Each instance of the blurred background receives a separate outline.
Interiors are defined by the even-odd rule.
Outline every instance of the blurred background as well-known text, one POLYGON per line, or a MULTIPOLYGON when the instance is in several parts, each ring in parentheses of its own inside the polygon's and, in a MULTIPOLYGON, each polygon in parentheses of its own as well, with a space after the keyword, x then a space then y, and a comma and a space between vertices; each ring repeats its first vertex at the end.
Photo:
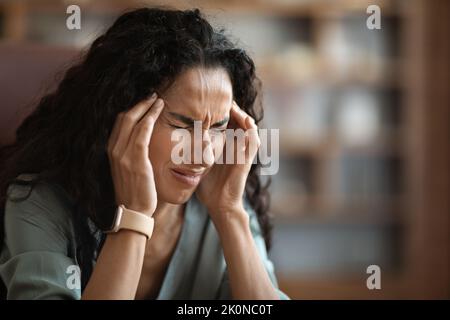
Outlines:
POLYGON ((36 100, 55 80, 55 72, 60 72, 125 10, 141 6, 166 5, 183 9, 197 7, 204 10, 213 25, 225 27, 232 38, 240 43, 255 59, 259 76, 263 80, 265 108, 264 127, 280 129, 280 170, 272 179, 272 213, 274 217, 274 244, 270 254, 275 265, 280 286, 292 299, 347 299, 450 298, 449 258, 449 121, 449 0, 400 0, 396 1, 334 0, 163 1, 80 1, 8 1, 2 0, 0 6, 0 144, 14 140, 14 130, 36 100), (75 3, 81 7, 81 30, 68 30, 66 7, 75 3), (381 290, 369 290, 366 285, 367 267, 374 264, 381 268, 381 290), (381 30, 368 30, 366 8, 373 3, 381 8, 381 30))

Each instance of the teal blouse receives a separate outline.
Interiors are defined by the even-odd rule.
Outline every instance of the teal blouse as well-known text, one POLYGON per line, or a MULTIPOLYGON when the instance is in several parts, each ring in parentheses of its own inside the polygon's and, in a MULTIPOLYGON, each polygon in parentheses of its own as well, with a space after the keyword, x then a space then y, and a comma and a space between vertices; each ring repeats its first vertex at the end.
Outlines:
MULTIPOLYGON (((79 277, 79 273, 73 271, 78 267, 76 256, 77 246, 72 219, 71 206, 62 188, 56 185, 47 183, 38 183, 25 201, 17 202, 7 200, 5 208, 5 236, 0 255, 0 276, 6 287, 8 299, 80 299, 81 291, 73 277, 79 277)), ((205 208, 193 195, 186 205, 185 218, 180 237, 173 255, 170 261, 157 299, 232 299, 226 264, 217 232, 205 208)), ((246 202, 246 210, 249 215, 252 234, 261 258, 273 284, 277 290, 281 299, 290 299, 278 287, 273 264, 269 259, 256 214, 246 202)), ((8 192, 13 199, 28 194, 29 186, 10 185, 8 192)), ((30 175, 19 175, 19 179, 29 179, 30 175)))

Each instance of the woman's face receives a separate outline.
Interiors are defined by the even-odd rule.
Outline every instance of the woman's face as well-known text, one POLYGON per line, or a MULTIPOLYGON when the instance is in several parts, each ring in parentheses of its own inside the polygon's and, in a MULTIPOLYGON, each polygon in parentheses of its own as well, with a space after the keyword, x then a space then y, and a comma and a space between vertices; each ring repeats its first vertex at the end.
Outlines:
POLYGON ((160 93, 160 97, 164 100, 165 106, 155 125, 149 148, 149 157, 153 167, 156 186, 159 201, 177 204, 186 203, 196 189, 202 177, 208 173, 212 166, 203 160, 208 156, 217 157, 214 150, 223 150, 223 139, 214 139, 221 135, 224 136, 224 131, 227 127, 233 99, 232 85, 227 72, 220 68, 208 69, 200 67, 195 67, 183 72, 165 92, 160 93), (176 164, 171 160, 172 148, 179 142, 171 140, 172 132, 178 128, 185 128, 191 133, 191 164, 176 164), (200 164, 194 164, 194 121, 201 121, 202 137, 195 142, 202 146, 201 151, 203 156, 200 164))

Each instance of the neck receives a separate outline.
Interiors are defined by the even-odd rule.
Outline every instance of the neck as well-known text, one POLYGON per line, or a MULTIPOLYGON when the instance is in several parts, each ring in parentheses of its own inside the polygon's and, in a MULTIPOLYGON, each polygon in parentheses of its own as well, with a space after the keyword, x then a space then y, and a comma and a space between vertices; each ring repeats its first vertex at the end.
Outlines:
POLYGON ((171 220, 182 214, 184 212, 185 204, 173 204, 166 202, 160 201, 158 200, 157 208, 156 209, 153 215, 155 221, 160 221, 171 220))
MULTIPOLYGON (((158 239, 164 239, 169 238, 173 236, 174 232, 179 226, 183 224, 184 220, 184 214, 185 204, 173 204, 165 202, 159 201, 153 216, 155 220, 155 225, 154 234, 151 238, 158 239)), ((157 245, 155 241, 153 241, 153 248, 157 245)))

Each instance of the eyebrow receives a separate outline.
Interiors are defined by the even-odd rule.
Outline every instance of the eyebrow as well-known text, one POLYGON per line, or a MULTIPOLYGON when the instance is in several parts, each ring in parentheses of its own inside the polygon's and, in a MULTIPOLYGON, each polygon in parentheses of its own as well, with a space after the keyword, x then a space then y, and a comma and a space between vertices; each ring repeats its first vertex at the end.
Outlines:
MULTIPOLYGON (((194 122, 197 121, 189 117, 176 113, 172 112, 168 112, 169 114, 178 120, 189 126, 194 126, 194 122)), ((225 124, 229 121, 229 116, 228 116, 224 118, 224 119, 213 124, 211 127, 219 127, 225 124)))

